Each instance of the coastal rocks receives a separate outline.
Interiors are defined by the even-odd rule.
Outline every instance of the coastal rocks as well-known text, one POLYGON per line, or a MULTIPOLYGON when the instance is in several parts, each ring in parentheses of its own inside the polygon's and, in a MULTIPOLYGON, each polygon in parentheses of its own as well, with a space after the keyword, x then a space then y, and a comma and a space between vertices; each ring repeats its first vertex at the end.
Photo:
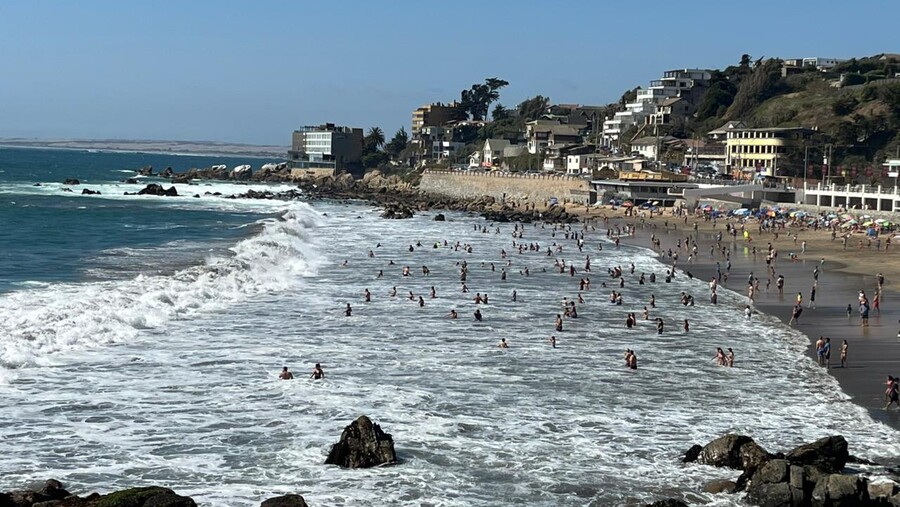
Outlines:
POLYGON ((173 186, 168 189, 163 188, 160 184, 150 183, 145 188, 140 190, 136 195, 145 195, 168 196, 178 196, 177 189, 173 186))
POLYGON ((176 175, 171 178, 171 183, 176 184, 189 184, 191 180, 191 179, 188 175, 184 174, 180 175, 176 175))
POLYGON ((289 494, 265 500, 261 503, 260 507, 309 507, 302 496, 295 494, 289 494))
POLYGON ((741 470, 752 470, 770 458, 770 454, 757 444, 748 436, 733 434, 728 434, 714 440, 702 448, 697 457, 698 463, 721 467, 728 467, 741 470))
POLYGON ((811 505, 815 507, 849 507, 864 506, 870 504, 870 499, 868 489, 868 479, 858 476, 832 474, 823 478, 817 482, 813 491, 811 505))
POLYGON ((37 503, 61 500, 70 496, 70 493, 64 489, 62 483, 53 479, 29 485, 25 490, 16 490, 4 493, 0 493, 0 506, 21 507, 29 507, 37 503))
POLYGON ((230 179, 241 181, 250 181, 252 174, 252 167, 246 164, 244 165, 236 166, 229 175, 230 179))
POLYGON ((167 167, 159 176, 163 178, 170 178, 173 176, 174 172, 172 168, 171 167, 167 167))
POLYGON ((382 218, 391 219, 405 219, 412 218, 414 214, 413 210, 405 204, 393 203, 391 204, 385 205, 384 210, 381 215, 382 218))
POLYGON ((393 440, 390 434, 383 432, 378 424, 373 423, 367 416, 361 416, 344 429, 338 443, 334 444, 324 464, 331 464, 340 466, 344 468, 364 468, 397 462, 393 440))
POLYGON ((761 466, 753 473, 748 490, 748 499, 755 504, 764 507, 788 507, 801 505, 808 496, 813 485, 807 478, 805 471, 802 466, 792 465, 786 460, 780 459, 774 459, 761 466))
POLYGON ((848 445, 844 437, 839 435, 826 437, 812 443, 801 445, 786 454, 784 458, 795 464, 810 465, 829 473, 838 473, 843 469, 849 459, 848 445))
POLYGON ((128 178, 124 180, 121 180, 122 183, 131 184, 137 184, 138 182, 138 180, 134 178, 128 178))
POLYGON ((97 191, 86 188, 82 190, 81 194, 84 195, 99 195, 102 193, 99 191, 97 191))
POLYGON ((737 484, 733 481, 725 479, 719 479, 711 481, 704 485, 702 489, 704 492, 714 494, 725 493, 729 494, 737 492, 737 484))
POLYGON ((696 444, 691 446, 685 453, 681 461, 683 463, 691 463, 697 461, 702 450, 703 446, 696 444))
MULTIPOLYGON (((151 176, 154 174, 153 171, 153 167, 148 165, 138 169, 137 173, 140 175, 145 176, 151 176)), ((171 168, 167 168, 168 171, 171 171, 171 168)))
MULTIPOLYGON (((254 199, 277 200, 292 200, 299 199, 303 194, 299 191, 294 189, 276 193, 269 191, 260 191, 250 190, 245 193, 227 196, 228 198, 235 199, 254 199)), ((221 195, 217 193, 215 195, 221 195)))
POLYGON ((440 213, 438 213, 434 218, 433 220, 436 221, 446 221, 446 218, 444 214, 440 213))
POLYGON ((78 179, 70 178, 64 180, 63 185, 80 185, 80 181, 78 179))

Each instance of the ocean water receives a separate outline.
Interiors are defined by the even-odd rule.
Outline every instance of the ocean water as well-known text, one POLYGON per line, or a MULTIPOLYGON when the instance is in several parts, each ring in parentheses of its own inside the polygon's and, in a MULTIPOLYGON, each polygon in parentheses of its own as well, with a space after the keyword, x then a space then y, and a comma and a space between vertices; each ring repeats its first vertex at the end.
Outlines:
POLYGON ((449 213, 447 222, 435 222, 429 212, 404 221, 381 220, 375 207, 349 204, 229 200, 201 194, 244 191, 245 185, 210 183, 180 187, 181 198, 123 196, 125 171, 148 164, 177 168, 244 161, 189 157, 0 149, 0 450, 0 490, 19 487, 33 479, 59 478, 77 493, 150 484, 167 485, 205 505, 250 506, 277 494, 300 492, 311 505, 570 506, 634 505, 672 495, 705 505, 740 505, 738 498, 700 494, 703 482, 737 473, 678 463, 682 451, 732 430, 749 434, 772 452, 836 432, 846 436, 855 455, 877 460, 900 456, 900 436, 848 400, 835 381, 804 355, 808 338, 764 315, 747 322, 741 312, 747 298, 726 290, 712 307, 704 283, 679 277, 663 284, 664 268, 647 249, 612 247, 602 230, 589 230, 584 254, 550 226, 526 225, 522 242, 540 244, 541 252, 516 252, 511 224, 488 225, 481 217, 449 213), (401 464, 369 470, 345 470, 321 464, 344 426, 365 413, 393 435, 401 464), (562 333, 553 331, 562 298, 577 299, 579 278, 588 275, 593 282, 576 319, 566 319, 562 333), (627 274, 623 306, 610 305, 607 267, 633 263, 637 273, 627 274), (60 191, 59 181, 75 176, 104 194, 88 197, 60 191), (718 368, 712 360, 717 345, 736 350, 736 368, 718 368), (662 336, 640 313, 652 293, 658 303, 651 315, 667 322, 662 336), (621 353, 628 347, 638 352, 639 370, 625 370, 621 353), (553 268, 557 259, 574 262, 579 272, 574 278, 553 268), (458 262, 469 264, 468 294, 461 292, 458 262), (308 373, 317 361, 326 369, 325 381, 310 381, 308 373), (638 273, 657 273, 658 284, 637 285, 638 273), (630 331, 623 326, 627 312, 637 312, 640 325, 630 331), (298 376, 293 382, 276 379, 285 364, 298 376), (681 290, 696 296, 694 308, 680 305, 681 290), (474 305, 475 292, 490 294, 489 305, 474 305), (586 253, 592 256, 593 273, 581 273, 586 253), (564 250, 548 257, 545 248, 556 243, 564 250), (477 306, 485 316, 481 323, 471 317, 477 306), (689 334, 680 329, 684 318, 692 322, 689 334), (510 349, 496 348, 500 337, 509 341, 510 349), (555 350, 547 342, 551 333, 559 339, 555 350), (451 308, 460 312, 457 321, 446 317, 451 308))

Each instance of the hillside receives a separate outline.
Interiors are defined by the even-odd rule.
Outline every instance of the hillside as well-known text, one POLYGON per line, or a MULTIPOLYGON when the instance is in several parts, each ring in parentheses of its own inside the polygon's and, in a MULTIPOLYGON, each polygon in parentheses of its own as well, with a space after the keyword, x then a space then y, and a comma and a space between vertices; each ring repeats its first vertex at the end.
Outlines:
POLYGON ((809 67, 791 69, 792 75, 783 76, 784 61, 778 59, 760 60, 751 65, 749 55, 744 55, 739 65, 713 71, 713 78, 695 114, 691 117, 669 126, 666 133, 680 137, 702 136, 730 120, 741 120, 749 127, 807 127, 816 129, 821 133, 810 145, 810 151, 831 149, 833 165, 849 167, 870 168, 879 166, 885 158, 896 157, 900 143, 900 78, 896 77, 900 71, 900 58, 896 55, 878 55, 844 62, 825 72, 809 67))

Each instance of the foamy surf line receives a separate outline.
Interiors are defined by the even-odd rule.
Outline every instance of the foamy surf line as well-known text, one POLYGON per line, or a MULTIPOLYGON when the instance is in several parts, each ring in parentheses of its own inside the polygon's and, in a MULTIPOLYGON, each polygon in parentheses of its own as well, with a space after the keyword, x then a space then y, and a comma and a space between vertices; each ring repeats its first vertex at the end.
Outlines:
POLYGON ((76 284, 57 284, 47 287, 11 292, 0 298, 0 367, 17 368, 50 360, 57 353, 126 341, 145 331, 163 332, 170 321, 205 312, 219 311, 254 294, 281 291, 297 286, 305 276, 314 274, 319 264, 315 250, 315 229, 319 223, 319 214, 307 204, 295 203, 282 216, 258 221, 262 228, 259 233, 241 241, 230 248, 231 256, 209 257, 204 264, 184 269, 171 276, 140 276, 123 281, 76 284))

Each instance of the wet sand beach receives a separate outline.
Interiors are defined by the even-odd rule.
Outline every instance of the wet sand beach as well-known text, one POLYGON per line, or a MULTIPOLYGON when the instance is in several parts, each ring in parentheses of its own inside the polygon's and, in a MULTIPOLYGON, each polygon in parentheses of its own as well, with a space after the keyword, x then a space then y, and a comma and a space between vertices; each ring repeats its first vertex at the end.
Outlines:
POLYGON ((895 278, 900 274, 900 258, 894 248, 879 251, 864 242, 861 250, 858 242, 863 233, 854 234, 844 249, 840 237, 833 241, 829 230, 803 230, 793 227, 781 230, 775 240, 775 233, 758 233, 756 220, 747 223, 752 242, 748 242, 739 235, 734 241, 725 231, 726 219, 709 221, 689 215, 686 224, 683 217, 675 217, 669 208, 663 215, 645 216, 643 227, 640 216, 624 216, 624 210, 607 208, 579 214, 598 220, 608 217, 610 226, 636 224, 636 235, 622 238, 624 242, 651 248, 651 233, 660 240, 661 260, 671 265, 672 260, 666 256, 668 248, 676 252, 678 240, 694 234, 698 245, 697 258, 687 263, 688 252, 682 248, 679 252, 678 271, 690 271, 695 278, 708 281, 716 276, 718 261, 724 274, 726 270, 725 257, 719 252, 711 258, 710 246, 715 244, 717 232, 723 234, 721 245, 729 249, 732 266, 726 282, 720 284, 746 297, 748 277, 752 274, 762 280, 752 309, 775 316, 788 326, 798 291, 803 294, 803 312, 795 328, 810 338, 809 356, 816 361, 815 342, 821 336, 830 337, 832 350, 829 373, 835 377, 852 401, 868 409, 873 418, 900 429, 900 410, 884 411, 884 386, 887 375, 900 374, 900 340, 898 334, 900 315, 900 299, 895 278), (863 289, 871 300, 877 289, 876 275, 880 271, 886 278, 881 294, 880 311, 872 309, 868 327, 862 327, 857 304, 857 292, 863 289), (774 265, 776 274, 785 276, 783 295, 779 295, 774 276, 766 292, 766 250, 769 242, 779 253, 774 265), (820 266, 814 309, 808 306, 815 266, 820 266), (840 347, 845 338, 849 345, 847 368, 840 367, 840 347), (807 241, 806 253, 801 253, 801 242, 807 241), (798 256, 793 262, 789 257, 792 252, 798 256), (756 255, 751 254, 754 244, 757 249, 756 255), (852 308, 848 317, 848 303, 852 308))

